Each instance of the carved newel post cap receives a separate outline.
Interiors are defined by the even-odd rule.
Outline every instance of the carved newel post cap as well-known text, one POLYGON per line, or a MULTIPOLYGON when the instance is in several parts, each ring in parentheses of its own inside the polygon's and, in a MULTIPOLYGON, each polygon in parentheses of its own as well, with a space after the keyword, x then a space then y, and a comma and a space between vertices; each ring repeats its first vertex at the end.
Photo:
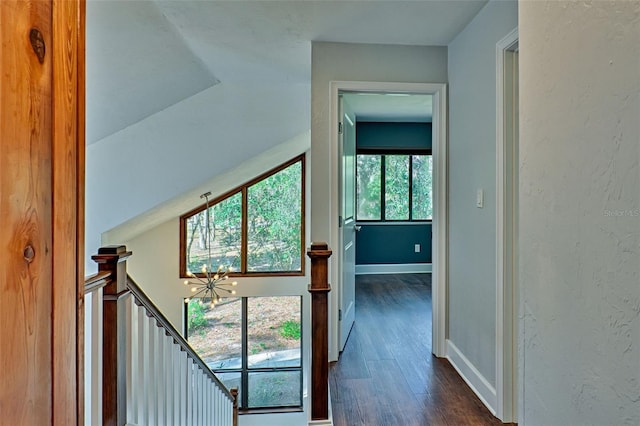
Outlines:
POLYGON ((95 262, 99 264, 114 263, 118 263, 123 261, 127 259, 132 253, 131 251, 127 251, 126 245, 110 245, 98 248, 98 254, 91 257, 95 262))
POLYGON ((331 256, 332 252, 327 243, 325 242, 312 242, 310 247, 307 251, 308 256, 313 259, 318 259, 327 258, 331 256))
POLYGON ((98 250, 98 254, 107 254, 114 255, 124 253, 126 253, 127 250, 125 245, 111 245, 107 246, 101 247, 98 250))

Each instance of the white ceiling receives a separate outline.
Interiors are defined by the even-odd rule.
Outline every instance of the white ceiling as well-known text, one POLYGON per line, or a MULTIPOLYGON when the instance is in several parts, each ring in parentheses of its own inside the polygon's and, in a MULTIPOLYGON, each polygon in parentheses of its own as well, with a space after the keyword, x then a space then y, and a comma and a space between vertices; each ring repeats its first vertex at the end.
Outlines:
MULTIPOLYGON (((373 0, 220 1, 191 0, 157 1, 89 0, 87 8, 87 144, 93 144, 163 111, 205 90, 217 91, 216 84, 238 89, 233 104, 238 110, 234 116, 246 117, 243 105, 250 109, 256 102, 250 90, 242 90, 243 86, 265 85, 278 87, 277 94, 259 101, 280 112, 284 124, 281 135, 270 135, 270 139, 283 141, 308 129, 310 118, 311 41, 388 44, 425 45, 447 45, 483 7, 487 0, 440 0, 387 1, 373 0)), ((208 116, 206 124, 214 134, 216 129, 230 127, 227 115, 224 122, 216 116, 208 116)), ((246 142, 233 140, 233 134, 225 134, 220 137, 230 144, 246 142)), ((248 127, 252 123, 239 120, 238 124, 248 127)))

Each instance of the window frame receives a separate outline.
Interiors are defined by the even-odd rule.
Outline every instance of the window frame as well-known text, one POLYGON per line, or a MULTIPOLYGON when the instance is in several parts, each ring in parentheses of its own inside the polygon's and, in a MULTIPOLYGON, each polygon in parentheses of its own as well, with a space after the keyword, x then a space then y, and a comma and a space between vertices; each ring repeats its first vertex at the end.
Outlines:
MULTIPOLYGON (((282 164, 233 189, 222 194, 209 202, 209 208, 239 193, 242 193, 241 212, 241 237, 240 270, 231 272, 229 276, 240 277, 290 276, 305 276, 305 263, 306 203, 306 154, 301 154, 282 164), (300 209, 301 213, 300 234, 300 271, 248 271, 247 265, 248 259, 248 194, 249 188, 262 181, 299 162, 301 163, 301 192, 300 209)), ((179 221, 180 244, 179 253, 179 270, 180 278, 189 278, 192 276, 187 273, 187 219, 205 210, 208 204, 204 203, 182 215, 179 221)), ((202 272, 191 271, 198 277, 206 277, 202 272)))
MULTIPOLYGON (((432 223, 433 219, 413 219, 413 156, 418 155, 433 156, 431 148, 412 148, 408 149, 398 148, 394 149, 384 148, 356 148, 356 159, 358 155, 377 155, 381 157, 380 172, 380 193, 380 219, 358 219, 357 214, 358 212, 356 208, 356 223, 371 223, 375 224, 386 223, 432 223), (408 181, 409 219, 386 219, 386 178, 386 156, 392 155, 405 155, 409 157, 409 166, 408 181)), ((357 160, 356 163, 356 180, 358 175, 357 170, 357 160)), ((358 196, 356 191, 356 197, 358 196)))
MULTIPOLYGON (((303 410, 304 400, 304 354, 303 350, 304 334, 304 301, 302 295, 280 295, 276 296, 233 296, 229 298, 236 298, 241 300, 241 367, 228 369, 210 369, 215 373, 239 373, 242 390, 240 393, 239 408, 239 412, 245 414, 293 412, 299 412, 303 410), (249 367, 249 341, 248 324, 249 298, 256 299, 263 297, 298 297, 300 305, 300 361, 299 366, 291 367, 281 367, 265 368, 249 367), (300 405, 296 406, 282 406, 248 407, 249 395, 247 391, 249 384, 249 377, 250 373, 289 372, 287 371, 299 372, 300 376, 299 397, 300 405)), ((183 323, 185 340, 189 342, 188 323, 188 304, 183 299, 183 323)))

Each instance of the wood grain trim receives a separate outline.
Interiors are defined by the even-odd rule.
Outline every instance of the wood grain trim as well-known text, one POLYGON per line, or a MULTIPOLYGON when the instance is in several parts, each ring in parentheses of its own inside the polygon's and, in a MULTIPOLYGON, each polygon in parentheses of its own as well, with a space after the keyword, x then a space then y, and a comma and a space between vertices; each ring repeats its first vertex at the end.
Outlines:
POLYGON ((79 302, 77 312, 77 372, 76 377, 77 381, 76 398, 78 402, 77 407, 77 425, 84 425, 84 334, 84 317, 85 313, 84 298, 84 290, 82 286, 82 279, 85 273, 84 267, 85 261, 85 158, 86 143, 85 139, 86 129, 85 117, 86 105, 86 91, 85 87, 86 75, 85 61, 86 29, 86 0, 78 0, 77 61, 77 79, 76 83, 77 89, 77 153, 76 157, 77 185, 76 207, 77 219, 76 245, 77 251, 76 273, 78 281, 77 297, 79 302))
POLYGON ((78 147, 84 145, 83 136, 78 133, 78 120, 83 119, 78 107, 78 73, 79 55, 78 40, 81 36, 80 21, 80 1, 52 0, 52 41, 49 53, 53 68, 52 127, 52 182, 53 196, 52 209, 53 231, 52 339, 53 349, 52 369, 53 381, 53 425, 70 425, 78 423, 78 408, 80 404, 78 388, 79 341, 79 311, 82 306, 81 295, 84 291, 84 277, 78 275, 78 261, 80 257, 78 243, 78 231, 83 223, 78 214, 78 189, 85 184, 79 181, 78 169, 84 166, 78 162, 78 147))
POLYGON ((3 1, 0 8, 0 133, 0 246, 3 250, 0 271, 0 321, 4 326, 0 330, 2 378, 0 383, 0 423, 11 425, 52 424, 51 321, 52 302, 51 205, 51 59, 47 49, 51 43, 51 3, 34 1, 3 1), (41 62, 31 44, 30 33, 36 29, 44 51, 41 62))

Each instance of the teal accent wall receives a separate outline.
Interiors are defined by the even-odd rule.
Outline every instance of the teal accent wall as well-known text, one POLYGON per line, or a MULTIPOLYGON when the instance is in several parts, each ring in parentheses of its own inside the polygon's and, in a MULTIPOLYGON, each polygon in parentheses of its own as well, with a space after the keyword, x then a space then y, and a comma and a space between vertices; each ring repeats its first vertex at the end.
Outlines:
POLYGON ((431 237, 432 227, 431 223, 419 224, 383 224, 379 225, 367 223, 362 223, 356 238, 356 264, 360 265, 369 264, 394 264, 417 263, 431 263, 432 259, 431 246, 431 237), (415 253, 415 244, 420 244, 421 248, 420 253, 415 253))
MULTIPOLYGON (((431 236, 432 228, 431 223, 397 224, 390 223, 378 224, 367 222, 361 222, 361 229, 356 235, 356 265, 378 264, 432 263, 432 240, 431 236), (421 249, 420 253, 415 253, 415 244, 420 244, 421 249)), ((364 122, 356 122, 356 148, 373 149, 431 149, 432 143, 432 123, 364 122)))
POLYGON ((386 122, 356 122, 356 128, 357 148, 407 149, 417 148, 418 149, 431 149, 432 145, 432 127, 431 123, 408 123, 386 122))

